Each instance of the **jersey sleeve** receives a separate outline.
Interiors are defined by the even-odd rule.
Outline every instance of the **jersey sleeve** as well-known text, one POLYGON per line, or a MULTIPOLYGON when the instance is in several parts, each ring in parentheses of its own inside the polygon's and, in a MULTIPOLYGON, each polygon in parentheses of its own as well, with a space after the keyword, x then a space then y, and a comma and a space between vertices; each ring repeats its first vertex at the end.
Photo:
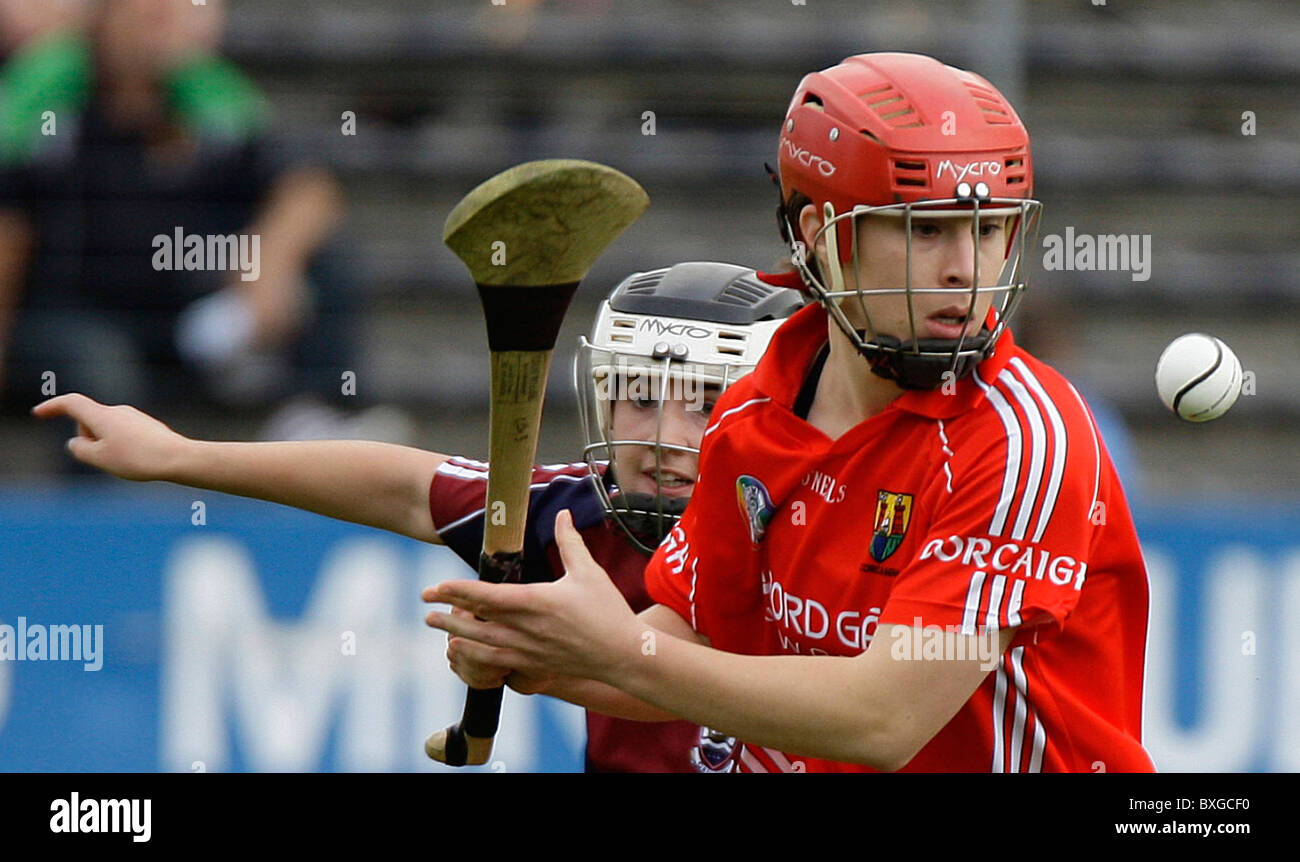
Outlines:
MULTIPOLYGON (((552 581, 559 576, 552 568, 544 549, 554 541, 554 517, 560 510, 571 510, 576 528, 581 529, 601 521, 604 517, 598 499, 591 487, 592 479, 585 464, 534 466, 530 488, 528 521, 525 533, 523 580, 530 583, 552 581)), ((433 524, 443 542, 466 563, 477 570, 483 540, 488 463, 460 457, 451 457, 438 468, 430 487, 430 508, 433 524)))
POLYGON ((1086 586, 1090 548, 1103 518, 1098 517, 1099 480, 1105 455, 1086 407, 1069 384, 1049 370, 1036 375, 1025 362, 1013 363, 1013 373, 1004 372, 987 392, 988 402, 960 431, 963 441, 945 444, 946 470, 938 472, 930 499, 937 500, 918 554, 901 573, 880 618, 880 623, 954 627, 969 635, 986 628, 1019 627, 1036 638, 1061 631, 1086 586))

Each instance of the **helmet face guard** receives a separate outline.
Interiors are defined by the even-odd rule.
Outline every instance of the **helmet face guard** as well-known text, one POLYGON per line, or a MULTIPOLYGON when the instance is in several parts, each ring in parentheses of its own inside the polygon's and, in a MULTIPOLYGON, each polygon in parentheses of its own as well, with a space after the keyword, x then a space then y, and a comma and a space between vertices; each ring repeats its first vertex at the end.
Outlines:
POLYGON ((826 243, 828 261, 817 269, 826 272, 831 285, 827 285, 808 264, 808 251, 799 240, 792 243, 792 259, 808 287, 877 376, 894 381, 904 389, 930 390, 963 377, 992 352, 1027 291, 1026 250, 1036 237, 1042 203, 1028 198, 989 198, 982 183, 973 190, 963 182, 958 190, 964 197, 876 206, 859 205, 846 212, 836 214, 830 201, 823 204, 822 225, 810 244, 826 243), (973 276, 970 288, 919 287, 912 284, 913 242, 912 221, 921 218, 970 218, 973 236, 973 276), (900 287, 863 289, 855 277, 855 289, 846 289, 841 263, 844 251, 838 247, 842 223, 848 222, 852 241, 848 257, 855 274, 871 263, 861 259, 857 240, 860 217, 898 217, 905 238, 907 263, 904 284, 900 287), (991 297, 991 313, 978 333, 968 335, 965 328, 958 339, 919 338, 914 297, 919 294, 963 295, 968 308, 964 317, 968 322, 976 313, 981 297, 991 297), (1002 266, 993 284, 982 284, 980 226, 985 218, 1007 218, 1008 227, 1002 266), (877 332, 865 302, 867 296, 905 295, 909 330, 904 337, 877 332), (855 328, 843 310, 843 302, 855 302, 867 329, 855 328))
POLYGON ((582 337, 574 367, 574 381, 579 393, 579 417, 587 436, 582 455, 596 481, 597 493, 608 516, 641 551, 651 554, 680 518, 689 498, 632 492, 622 489, 614 467, 620 453, 630 449, 649 450, 654 456, 653 474, 658 486, 675 480, 672 473, 664 471, 674 452, 697 460, 699 447, 665 441, 665 405, 680 400, 686 413, 700 412, 700 433, 707 418, 704 407, 737 378, 751 369, 747 367, 689 365, 665 355, 662 359, 647 358, 632 352, 598 348, 582 337), (643 409, 651 403, 655 413, 652 433, 642 437, 615 437, 615 413, 621 409, 643 409))
POLYGON ((700 442, 709 418, 706 408, 718 395, 755 366, 781 321, 804 303, 798 292, 762 282, 751 268, 716 262, 691 262, 628 276, 601 306, 589 338, 581 338, 574 365, 574 381, 585 440, 583 455, 607 516, 638 549, 650 555, 676 524, 690 495, 669 489, 687 487, 695 480, 700 442), (617 464, 636 464, 652 477, 655 493, 639 493, 620 486, 617 464), (616 414, 621 410, 639 410, 635 436, 615 436, 616 414))

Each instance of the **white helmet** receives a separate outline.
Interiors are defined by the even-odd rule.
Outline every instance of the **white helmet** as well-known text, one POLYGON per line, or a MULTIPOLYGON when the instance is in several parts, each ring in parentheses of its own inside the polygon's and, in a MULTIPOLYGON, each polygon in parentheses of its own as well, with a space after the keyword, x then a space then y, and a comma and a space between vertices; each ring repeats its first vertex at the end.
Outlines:
POLYGON ((607 514, 640 550, 650 554, 672 528, 685 507, 686 499, 621 492, 612 468, 615 446, 642 446, 654 449, 657 469, 664 450, 698 454, 698 447, 660 442, 663 402, 679 397, 697 409, 703 405, 705 386, 720 392, 755 367, 780 323, 804 303, 799 292, 761 282, 751 268, 716 262, 687 262, 626 277, 600 306, 590 338, 582 338, 574 367, 574 380, 585 437, 584 456, 607 514), (650 400, 660 405, 654 440, 612 439, 611 404, 615 396, 650 400))

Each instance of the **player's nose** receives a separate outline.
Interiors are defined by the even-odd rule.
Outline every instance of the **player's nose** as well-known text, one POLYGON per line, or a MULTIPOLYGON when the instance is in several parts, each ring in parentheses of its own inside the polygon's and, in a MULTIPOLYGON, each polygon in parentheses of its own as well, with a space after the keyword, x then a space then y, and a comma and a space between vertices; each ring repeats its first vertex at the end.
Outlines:
POLYGON ((658 455, 664 465, 685 472, 694 472, 695 453, 683 451, 683 448, 698 449, 703 428, 702 416, 698 411, 690 412, 680 401, 670 401, 666 405, 653 432, 653 437, 662 447, 658 455))
POLYGON ((942 287, 969 288, 975 280, 976 254, 976 242, 971 230, 971 220, 962 220, 953 225, 945 234, 945 240, 942 244, 939 278, 942 287))

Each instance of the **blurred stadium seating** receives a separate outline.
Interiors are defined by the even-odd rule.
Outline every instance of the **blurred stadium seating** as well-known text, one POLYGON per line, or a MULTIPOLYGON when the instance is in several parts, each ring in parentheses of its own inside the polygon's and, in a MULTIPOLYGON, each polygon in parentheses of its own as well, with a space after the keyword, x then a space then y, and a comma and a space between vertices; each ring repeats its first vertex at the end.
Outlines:
MULTIPOLYGON (((915 49, 982 72, 1014 95, 1034 138, 1039 197, 1047 203, 1042 233, 1151 233, 1154 259, 1150 281, 1132 282, 1127 273, 1035 272, 1024 322, 1053 361, 1117 407, 1132 428, 1146 489, 1157 497, 1209 492, 1282 493, 1300 484, 1292 427, 1300 416, 1300 351, 1288 320, 1300 308, 1299 115, 1293 93, 1300 78, 1300 13, 1289 2, 1193 2, 1098 6, 1080 1, 905 3, 821 0, 811 4, 550 2, 494 5, 478 0, 420 2, 245 0, 233 4, 226 49, 268 91, 279 126, 295 145, 328 158, 346 181, 369 311, 360 381, 375 397, 408 405, 424 418, 421 441, 481 453, 485 376, 478 307, 460 264, 440 243, 440 223, 459 195, 503 166, 530 158, 564 155, 604 160, 638 177, 652 195, 653 209, 598 263, 570 317, 568 332, 581 331, 594 299, 622 273, 683 259, 713 257, 767 266, 781 254, 771 215, 776 196, 761 167, 773 158, 773 125, 800 74, 861 50, 915 49), (1182 428, 1159 405, 1150 376, 1159 351, 1175 334, 1209 330, 1236 347, 1258 390, 1212 427, 1182 428), (356 112, 358 135, 340 135, 342 112, 356 112), (1257 115, 1258 134, 1241 135, 1243 111, 1257 115), (655 112, 656 135, 641 134, 644 111, 655 112)), ((572 399, 558 374, 542 454, 568 458, 572 399)), ((10 472, 42 472, 22 457, 21 429, 8 426, 3 467, 10 472)), ((171 417, 196 434, 221 432, 227 420, 190 414, 179 405, 171 417)))

